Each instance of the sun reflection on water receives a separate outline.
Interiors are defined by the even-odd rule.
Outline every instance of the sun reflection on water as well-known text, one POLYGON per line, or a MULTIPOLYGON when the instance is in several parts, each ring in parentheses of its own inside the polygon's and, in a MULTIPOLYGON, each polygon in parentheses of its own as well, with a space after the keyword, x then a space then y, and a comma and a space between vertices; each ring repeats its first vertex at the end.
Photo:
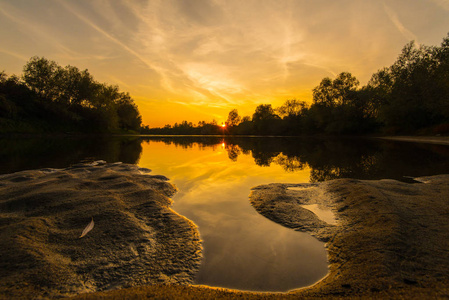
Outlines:
POLYGON ((246 290, 271 291, 283 291, 312 284, 327 274, 327 259, 323 243, 305 233, 296 232, 281 226, 258 214, 249 203, 248 197, 251 187, 272 182, 308 182, 310 171, 306 166, 298 172, 286 172, 282 166, 273 163, 270 167, 258 165, 250 152, 245 152, 236 145, 227 144, 223 141, 218 149, 212 145, 208 147, 195 146, 187 148, 155 141, 150 141, 142 144, 143 149, 139 165, 153 170, 153 174, 162 174, 170 178, 173 183, 177 185, 179 192, 174 197, 173 209, 193 221, 198 225, 204 248, 204 259, 199 273, 196 279, 196 283, 246 290))

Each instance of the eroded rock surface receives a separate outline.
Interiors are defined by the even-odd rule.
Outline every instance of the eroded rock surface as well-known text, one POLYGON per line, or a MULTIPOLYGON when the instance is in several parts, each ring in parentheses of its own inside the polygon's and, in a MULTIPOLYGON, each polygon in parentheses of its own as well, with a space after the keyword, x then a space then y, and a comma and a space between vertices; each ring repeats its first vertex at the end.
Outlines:
POLYGON ((402 297, 411 298, 448 296, 449 268, 449 175, 415 178, 422 183, 409 184, 392 180, 367 181, 348 179, 341 179, 315 184, 271 184, 254 188, 250 197, 251 202, 257 211, 268 218, 285 226, 310 233, 326 243, 330 265, 330 272, 328 276, 313 287, 291 292, 295 295, 315 297, 332 296, 383 297, 402 297), (301 205, 315 203, 334 211, 338 225, 331 225, 321 220, 311 212, 304 209, 301 205), (290 187, 301 187, 294 190, 290 187))
POLYGON ((79 293, 158 283, 192 284, 201 260, 201 245, 197 228, 193 223, 170 209, 171 197, 177 189, 163 176, 150 176, 150 170, 127 164, 97 162, 90 164, 79 164, 66 169, 45 169, 19 172, 0 176, 0 297, 53 297, 74 295, 79 293), (93 218, 95 226, 83 239, 78 237, 93 218))

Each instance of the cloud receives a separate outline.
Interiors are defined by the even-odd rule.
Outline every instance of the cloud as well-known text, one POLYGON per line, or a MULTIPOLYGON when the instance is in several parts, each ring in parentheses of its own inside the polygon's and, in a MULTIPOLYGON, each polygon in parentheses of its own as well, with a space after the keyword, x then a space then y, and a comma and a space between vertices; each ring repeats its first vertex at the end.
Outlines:
POLYGON ((101 28, 84 16, 74 9, 65 1, 57 1, 64 7, 82 21, 94 29, 108 39, 118 45, 123 49, 138 59, 146 65, 151 69, 156 69, 148 60, 147 58, 141 55, 137 52, 101 28))
POLYGON ((344 71, 350 72, 364 82, 378 69, 392 63, 406 40, 420 40, 440 42, 440 32, 447 29, 449 0, 433 0, 414 3, 401 0, 391 2, 348 0, 335 1, 281 0, 150 0, 79 0, 75 1, 49 0, 49 6, 35 1, 0 1, 0 28, 4 28, 0 53, 0 63, 7 67, 19 63, 12 56, 21 59, 34 55, 43 55, 62 64, 73 64, 83 69, 83 63, 98 80, 110 80, 126 88, 143 108, 150 107, 159 113, 173 114, 179 103, 184 104, 183 110, 187 111, 190 103, 197 109, 191 120, 196 120, 200 110, 204 111, 201 117, 220 114, 227 109, 238 108, 250 112, 257 104, 270 102, 275 106, 288 99, 311 100, 311 90, 323 77, 332 76, 344 71), (146 100, 155 105, 143 105, 146 100))
MULTIPOLYGON (((48 32, 47 28, 44 24, 36 23, 24 16, 22 12, 11 5, 3 4, 3 7, 0 7, 0 12, 5 18, 11 22, 16 24, 15 28, 18 28, 21 32, 23 34, 27 36, 36 43, 43 43, 41 42, 49 43, 55 47, 59 52, 66 53, 72 53, 71 49, 62 44, 55 36, 48 32)), ((23 56, 22 54, 16 53, 16 57, 23 56)), ((26 60, 30 59, 28 57, 26 60)), ((12 53, 11 51, 8 53, 12 53)))
POLYGON ((127 4, 141 22, 134 39, 140 45, 145 56, 152 57, 162 76, 162 86, 173 93, 196 96, 200 93, 204 96, 211 97, 211 101, 235 102, 235 98, 250 97, 256 93, 252 89, 253 85, 266 86, 266 82, 281 82, 289 76, 289 64, 304 57, 297 47, 301 40, 300 30, 292 27, 293 15, 288 10, 280 11, 273 10, 271 5, 259 5, 253 2, 249 6, 245 2, 229 1, 195 1, 186 6, 184 1, 151 1, 144 8, 139 4, 127 4))
POLYGON ((390 20, 395 26, 398 31, 402 34, 404 38, 408 41, 414 40, 418 44, 418 40, 416 35, 409 30, 402 24, 397 15, 392 9, 384 3, 383 2, 384 9, 390 20))
POLYGON ((431 2, 433 2, 439 6, 447 11, 449 11, 449 0, 431 0, 431 2))
POLYGON ((24 56, 20 54, 3 49, 0 48, 0 53, 4 53, 5 54, 16 58, 23 61, 26 61, 30 58, 25 56, 24 56))

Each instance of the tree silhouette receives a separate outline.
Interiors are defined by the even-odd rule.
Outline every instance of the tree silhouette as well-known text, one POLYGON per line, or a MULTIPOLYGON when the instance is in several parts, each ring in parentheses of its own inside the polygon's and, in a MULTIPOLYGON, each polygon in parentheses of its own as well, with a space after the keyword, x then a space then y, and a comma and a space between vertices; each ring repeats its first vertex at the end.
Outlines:
POLYGON ((237 109, 234 109, 229 112, 228 117, 226 123, 229 127, 233 127, 238 126, 241 122, 241 118, 238 113, 237 109))
POLYGON ((66 131, 85 132, 105 132, 130 131, 139 132, 141 125, 141 117, 137 107, 128 93, 120 92, 118 87, 96 82, 87 70, 81 71, 77 68, 72 66, 61 67, 56 62, 35 56, 25 64, 21 78, 14 76, 8 78, 3 71, 0 75, 0 116, 6 119, 0 121, 0 132, 62 132, 66 131))

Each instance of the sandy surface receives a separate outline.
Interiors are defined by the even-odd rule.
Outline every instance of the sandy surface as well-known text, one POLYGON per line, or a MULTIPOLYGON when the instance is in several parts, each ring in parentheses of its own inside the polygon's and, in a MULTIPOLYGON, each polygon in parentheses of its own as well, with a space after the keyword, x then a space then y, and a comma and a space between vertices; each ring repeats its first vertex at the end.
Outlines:
POLYGON ((187 284, 192 283, 201 261, 201 245, 196 225, 170 209, 171 199, 176 190, 164 176, 151 176, 148 169, 143 169, 133 165, 97 163, 83 164, 64 169, 45 169, 21 172, 0 176, 0 298, 30 298, 70 296, 81 293, 158 283, 187 284), (93 218, 95 227, 83 238, 78 237, 93 218))

